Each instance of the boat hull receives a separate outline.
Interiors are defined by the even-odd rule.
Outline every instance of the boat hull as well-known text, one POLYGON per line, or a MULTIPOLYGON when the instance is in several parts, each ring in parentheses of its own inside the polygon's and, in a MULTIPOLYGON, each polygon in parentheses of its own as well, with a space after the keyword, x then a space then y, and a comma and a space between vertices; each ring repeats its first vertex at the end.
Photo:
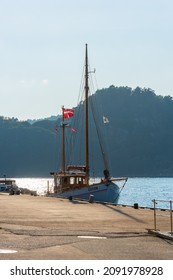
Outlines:
POLYGON ((90 201, 91 199, 98 202, 102 202, 113 203, 117 204, 118 202, 119 195, 120 189, 117 184, 116 184, 112 182, 108 182, 104 183, 90 185, 89 187, 82 187, 84 188, 70 190, 65 192, 61 192, 53 195, 53 196, 62 197, 71 197, 88 200, 90 201))
POLYGON ((0 193, 18 194, 20 194, 20 191, 17 185, 16 186, 15 180, 11 179, 1 179, 0 177, 0 193))

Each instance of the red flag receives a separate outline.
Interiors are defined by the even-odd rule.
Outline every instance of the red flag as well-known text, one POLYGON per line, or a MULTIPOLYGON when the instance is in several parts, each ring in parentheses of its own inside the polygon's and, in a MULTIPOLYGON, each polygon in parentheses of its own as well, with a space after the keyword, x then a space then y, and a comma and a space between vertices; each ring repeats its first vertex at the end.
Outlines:
POLYGON ((72 128, 71 131, 76 133, 78 131, 74 128, 72 128))
POLYGON ((74 116, 74 110, 72 109, 63 108, 63 117, 66 118, 64 119, 69 118, 74 116))

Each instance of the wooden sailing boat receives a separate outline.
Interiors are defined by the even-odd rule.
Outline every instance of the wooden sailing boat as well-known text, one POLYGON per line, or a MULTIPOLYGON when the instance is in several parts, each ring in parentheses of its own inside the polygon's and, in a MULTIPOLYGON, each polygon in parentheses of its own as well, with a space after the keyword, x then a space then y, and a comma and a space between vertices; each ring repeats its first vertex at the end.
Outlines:
POLYGON ((117 203, 121 189, 118 185, 118 182, 123 182, 122 187, 126 184, 127 178, 110 178, 109 170, 105 169, 104 172, 104 178, 102 178, 96 183, 91 183, 89 163, 89 113, 88 104, 89 86, 88 79, 89 75, 88 64, 88 52, 87 45, 86 43, 85 60, 85 83, 84 87, 85 93, 85 165, 70 165, 66 166, 65 136, 65 131, 67 124, 65 121, 66 114, 71 114, 72 117, 74 112, 75 111, 62 107, 62 158, 61 169, 57 172, 51 172, 51 174, 54 178, 54 196, 68 197, 72 197, 89 200, 91 199, 96 201, 103 202, 117 203))

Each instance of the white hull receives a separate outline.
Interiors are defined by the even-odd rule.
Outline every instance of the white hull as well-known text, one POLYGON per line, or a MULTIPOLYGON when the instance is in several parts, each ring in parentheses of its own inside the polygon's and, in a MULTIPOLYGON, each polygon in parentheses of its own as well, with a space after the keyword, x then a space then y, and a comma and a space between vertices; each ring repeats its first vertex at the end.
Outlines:
POLYGON ((53 196, 64 197, 71 197, 83 199, 88 200, 90 200, 91 196, 90 198, 91 194, 93 197, 91 198, 95 200, 93 201, 104 202, 113 203, 117 204, 118 202, 119 195, 120 189, 115 183, 111 182, 104 182, 106 183, 94 184, 88 187, 79 188, 67 191, 62 193, 63 192, 61 192, 54 194, 53 195, 53 196))

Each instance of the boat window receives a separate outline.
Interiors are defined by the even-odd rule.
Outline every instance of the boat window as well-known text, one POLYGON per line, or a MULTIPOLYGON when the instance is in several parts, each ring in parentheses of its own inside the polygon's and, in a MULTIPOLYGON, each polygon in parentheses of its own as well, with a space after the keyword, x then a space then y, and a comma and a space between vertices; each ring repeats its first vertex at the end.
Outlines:
POLYGON ((75 179, 76 178, 72 177, 70 179, 70 184, 75 184, 75 179))
POLYGON ((81 177, 77 177, 79 178, 76 178, 76 182, 79 186, 80 185, 84 182, 83 181, 81 177))
POLYGON ((66 177, 64 177, 64 184, 67 184, 68 182, 68 178, 66 177))

